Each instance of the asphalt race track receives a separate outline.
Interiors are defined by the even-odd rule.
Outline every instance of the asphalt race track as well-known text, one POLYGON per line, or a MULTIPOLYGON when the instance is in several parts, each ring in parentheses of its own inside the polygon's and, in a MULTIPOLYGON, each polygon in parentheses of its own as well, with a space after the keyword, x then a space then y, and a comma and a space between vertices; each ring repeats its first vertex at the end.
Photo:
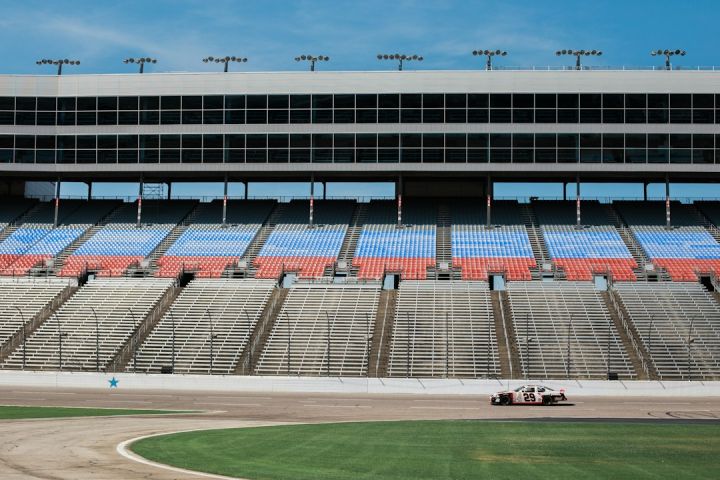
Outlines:
POLYGON ((5 480, 26 479, 195 479, 203 477, 175 472, 136 462, 120 455, 116 450, 118 443, 140 436, 184 430, 255 426, 294 423, 383 420, 464 419, 556 419, 604 421, 612 420, 720 422, 720 402, 715 397, 629 398, 622 397, 580 398, 570 404, 549 407, 533 406, 492 407, 486 397, 453 396, 341 395, 298 393, 289 394, 269 393, 188 392, 100 390, 79 389, 69 390, 0 387, 0 404, 158 409, 201 410, 201 414, 138 417, 74 418, 47 420, 0 420, 0 478, 5 480))

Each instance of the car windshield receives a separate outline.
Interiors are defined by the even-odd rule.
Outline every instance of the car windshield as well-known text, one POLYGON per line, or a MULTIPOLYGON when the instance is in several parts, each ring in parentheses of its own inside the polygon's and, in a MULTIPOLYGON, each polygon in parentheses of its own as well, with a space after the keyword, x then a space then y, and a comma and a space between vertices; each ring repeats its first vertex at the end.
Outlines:
POLYGON ((519 392, 525 389, 527 387, 523 386, 520 386, 522 387, 519 387, 513 390, 516 392, 519 392))

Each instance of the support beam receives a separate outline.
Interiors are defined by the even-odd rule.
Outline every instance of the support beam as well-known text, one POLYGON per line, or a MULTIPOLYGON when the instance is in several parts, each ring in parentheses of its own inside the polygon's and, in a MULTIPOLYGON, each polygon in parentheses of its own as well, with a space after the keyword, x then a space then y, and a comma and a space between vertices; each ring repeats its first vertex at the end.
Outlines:
POLYGON ((325 181, 322 182, 323 192, 323 200, 326 200, 327 196, 327 182, 325 181))
POLYGON ((310 228, 313 228, 314 223, 314 175, 311 175, 310 186, 310 191, 309 214, 309 224, 310 228))
POLYGON ((646 201, 648 200, 648 182, 644 182, 643 185, 643 200, 646 201))
POLYGON ((396 185, 397 209, 398 216, 397 219, 397 226, 398 228, 402 227, 402 176, 400 176, 396 185))
POLYGON ((248 192, 249 186, 247 181, 245 181, 244 183, 243 181, 244 187, 244 200, 248 200, 248 192))
POLYGON ((55 195, 54 218, 54 227, 58 226, 59 207, 60 199, 60 192, 61 182, 59 178, 58 178, 56 182, 55 189, 55 195))
POLYGON ((491 207, 493 190, 493 186, 492 181, 490 176, 487 177, 486 194, 487 198, 486 209, 486 226, 488 229, 491 228, 491 207))
POLYGON ((670 230, 672 228, 671 223, 670 199, 670 188, 669 177, 670 176, 666 175, 665 182, 665 194, 666 200, 665 198, 666 220, 666 229, 670 230))
POLYGON ((167 200, 169 200, 171 199, 172 189, 172 182, 167 182, 168 191, 167 192, 167 200))
POLYGON ((580 180, 578 175, 576 182, 576 228, 581 228, 581 210, 580 187, 580 180))
POLYGON ((567 182, 563 182, 562 184, 563 192, 563 201, 567 201, 567 182))
POLYGON ((141 227, 142 215, 142 202, 144 181, 141 177, 139 184, 138 201, 137 212, 137 216, 136 227, 139 228, 141 227))
POLYGON ((227 174, 224 179, 223 199, 222 222, 222 226, 226 226, 227 222, 227 217, 228 183, 228 179, 227 174))
POLYGON ((88 188, 88 191, 87 198, 89 202, 92 198, 92 188, 93 184, 90 180, 90 182, 86 182, 86 184, 88 188))

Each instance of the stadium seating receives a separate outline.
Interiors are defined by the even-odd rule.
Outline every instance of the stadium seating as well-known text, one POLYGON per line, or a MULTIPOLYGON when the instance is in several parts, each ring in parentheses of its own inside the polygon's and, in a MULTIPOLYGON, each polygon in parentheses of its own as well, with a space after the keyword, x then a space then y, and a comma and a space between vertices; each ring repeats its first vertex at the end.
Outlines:
POLYGON ((508 284, 507 291, 517 344, 524 376, 535 379, 562 378, 607 378, 607 371, 617 372, 621 378, 634 378, 636 374, 622 345, 607 308, 599 292, 589 282, 514 282, 508 284), (608 366, 608 342, 610 342, 610 353, 608 366))
POLYGON ((708 272, 720 275, 720 245, 704 227, 680 227, 670 230, 655 226, 633 226, 632 230, 639 243, 649 258, 658 266, 665 269, 674 281, 696 282, 698 277, 697 273, 708 272))
POLYGON ((49 307, 51 303, 68 285, 68 281, 52 278, 16 278, 14 279, 0 279, 0 296, 3 300, 0 304, 0 347, 4 345, 11 337, 21 330, 23 321, 27 324, 45 308, 49 307))
POLYGON ((470 205, 466 202, 456 202, 452 204, 452 226, 451 237, 453 266, 461 268, 463 280, 488 280, 488 273, 504 273, 507 280, 530 280, 531 274, 529 269, 537 264, 534 257, 529 237, 520 214, 520 208, 516 201, 498 201, 493 203, 492 228, 486 228, 487 216, 482 204, 475 206, 470 205))
POLYGON ((435 265, 436 247, 436 206, 429 202, 417 201, 407 201, 403 206, 403 227, 397 228, 397 204, 391 201, 371 201, 368 210, 368 217, 360 233, 354 258, 352 263, 358 270, 358 279, 379 279, 387 272, 399 272, 402 279, 426 279, 428 267, 435 265))
POLYGON ((698 378, 713 380, 720 379, 720 309, 717 302, 703 286, 697 283, 663 282, 659 283, 616 284, 614 288, 645 349, 650 355, 651 362, 660 378, 671 380, 698 378))
POLYGON ((107 224, 84 243, 65 260, 63 267, 59 273, 60 276, 77 276, 86 271, 93 271, 99 276, 121 276, 131 264, 139 263, 152 252, 192 208, 196 206, 197 202, 191 201, 174 200, 172 201, 148 201, 143 203, 143 220, 139 228, 136 224, 137 204, 126 204, 113 214, 112 222, 107 224))
POLYGON ((279 222, 269 236, 255 259, 254 264, 257 269, 255 278, 278 278, 282 272, 296 272, 300 278, 311 278, 322 277, 325 269, 333 265, 340 251, 352 214, 355 202, 351 201, 316 201, 314 205, 314 223, 312 227, 308 224, 309 212, 309 201, 292 201, 288 205, 279 222))
POLYGON ((500 375, 490 293, 486 282, 434 281, 407 281, 401 283, 397 301, 388 370, 389 377, 487 377, 500 375))
POLYGON ((699 201, 694 203, 695 205, 716 227, 720 227, 720 201, 699 201))
POLYGON ((193 217, 193 222, 171 246, 157 262, 158 267, 157 276, 166 277, 176 277, 180 271, 191 271, 198 277, 220 277, 227 266, 241 258, 272 209, 274 202, 262 201, 229 201, 228 206, 227 224, 222 226, 222 203, 214 202, 201 206, 193 217))
POLYGON ((184 289, 139 349, 137 355, 137 365, 131 364, 126 367, 128 371, 136 370, 147 373, 159 373, 162 367, 172 365, 173 343, 175 351, 174 373, 210 373, 210 335, 213 334, 213 374, 232 374, 245 346, 273 290, 275 282, 271 280, 200 279, 190 282, 184 289))
POLYGON ((363 376, 367 375, 369 344, 374 326, 374 321, 380 293, 379 285, 320 285, 303 284, 297 283, 291 288, 271 332, 256 368, 256 373, 260 375, 299 375, 312 376, 323 375, 340 376, 363 376))
MULTIPOLYGON (((107 278, 91 280, 66 302, 26 340, 26 368, 38 370, 96 370, 96 339, 99 339, 99 361, 101 369, 106 368, 137 327, 171 286, 173 281, 167 279, 149 279, 107 278), (99 326, 96 330, 95 317, 91 308, 95 310, 99 326), (60 342, 62 342, 62 366, 60 362, 60 342)), ((4 361, 3 368, 20 368, 22 364, 22 349, 17 349, 4 361)))

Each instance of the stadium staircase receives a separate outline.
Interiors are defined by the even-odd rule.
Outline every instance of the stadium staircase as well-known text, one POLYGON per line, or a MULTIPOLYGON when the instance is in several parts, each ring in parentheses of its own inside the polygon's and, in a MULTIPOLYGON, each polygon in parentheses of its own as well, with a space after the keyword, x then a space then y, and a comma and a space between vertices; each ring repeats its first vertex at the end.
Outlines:
POLYGON ((168 288, 134 330, 126 342, 119 350, 109 364, 107 371, 118 372, 125 371, 126 367, 132 364, 133 354, 144 342, 160 320, 176 299, 183 289, 176 282, 168 288))
POLYGON ((539 225, 531 204, 519 204, 521 217, 526 228, 535 259, 538 265, 537 267, 529 267, 533 280, 538 280, 542 278, 542 269, 544 264, 552 264, 547 246, 544 241, 539 225))
POLYGON ((169 248, 182 234, 192 222, 195 215, 202 204, 196 203, 176 225, 172 229, 170 232, 143 261, 137 267, 133 266, 127 269, 125 275, 132 277, 142 277, 153 276, 158 269, 157 260, 164 255, 169 248))
MULTIPOLYGON (((347 271, 348 275, 353 277, 357 277, 357 268, 352 266, 352 260, 356 250, 359 237, 368 215, 368 203, 357 203, 355 207, 349 228, 347 230, 338 258, 337 269, 347 271)), ((329 276, 326 268, 325 276, 329 276)))
POLYGON ((388 289, 381 292, 375 319, 375 324, 370 347, 368 376, 377 378, 387 376, 387 371, 390 352, 390 347, 396 308, 398 291, 393 289, 388 289))
POLYGON ((3 291, 3 298, 6 303, 4 307, 0 307, 0 313, 3 319, 0 328, 0 335, 7 331, 11 334, 0 345, 0 364, 5 361, 12 352, 16 350, 22 351, 23 337, 28 338, 59 308, 77 291, 78 287, 66 282, 64 287, 58 286, 62 289, 55 294, 56 289, 52 290, 52 285, 57 285, 59 281, 51 279, 52 284, 48 296, 45 292, 46 282, 39 280, 30 284, 30 289, 22 296, 16 296, 8 295, 5 289, 9 284, 0 285, 0 291, 3 291), (17 328, 13 334, 10 330, 14 330, 15 326, 8 323, 20 314, 14 309, 16 306, 26 313, 24 328, 17 328), (30 308, 34 309, 30 313, 26 310, 30 308), (7 309, 6 313, 1 311, 7 309))
POLYGON ((520 359, 517 351, 513 328, 508 324, 511 320, 510 312, 507 305, 507 296, 501 291, 491 291, 491 296, 496 336, 501 377, 509 379, 512 378, 517 378, 520 371, 520 359))
POLYGON ((275 227, 283 216, 287 208, 288 204, 278 202, 249 245, 239 263, 245 265, 242 267, 230 266, 224 271, 222 276, 228 278, 254 278, 257 268, 253 265, 255 259, 275 227))
MULTIPOLYGON (((639 282, 648 280, 646 265, 652 264, 639 244, 622 216, 619 212, 612 204, 602 204, 605 206, 608 216, 614 221, 616 229, 634 259, 639 267, 633 270, 639 282)), ((669 278, 662 268, 654 267, 658 274, 658 280, 668 281, 669 278)))
POLYGON ((246 375, 252 375, 258 363, 261 354, 276 322, 285 300, 290 289, 276 287, 266 305, 244 349, 235 369, 235 374, 246 375))
POLYGON ((608 291, 601 294, 612 319, 614 326, 637 375, 637 380, 655 380, 658 378, 647 351, 640 341, 636 330, 633 324, 627 320, 629 317, 623 305, 617 299, 613 290, 609 289, 608 291))
POLYGON ((456 275, 460 281, 460 272, 454 272, 452 269, 452 246, 451 242, 452 228, 450 208, 445 202, 438 205, 436 228, 436 264, 427 268, 427 279, 444 280, 454 279, 456 275))

